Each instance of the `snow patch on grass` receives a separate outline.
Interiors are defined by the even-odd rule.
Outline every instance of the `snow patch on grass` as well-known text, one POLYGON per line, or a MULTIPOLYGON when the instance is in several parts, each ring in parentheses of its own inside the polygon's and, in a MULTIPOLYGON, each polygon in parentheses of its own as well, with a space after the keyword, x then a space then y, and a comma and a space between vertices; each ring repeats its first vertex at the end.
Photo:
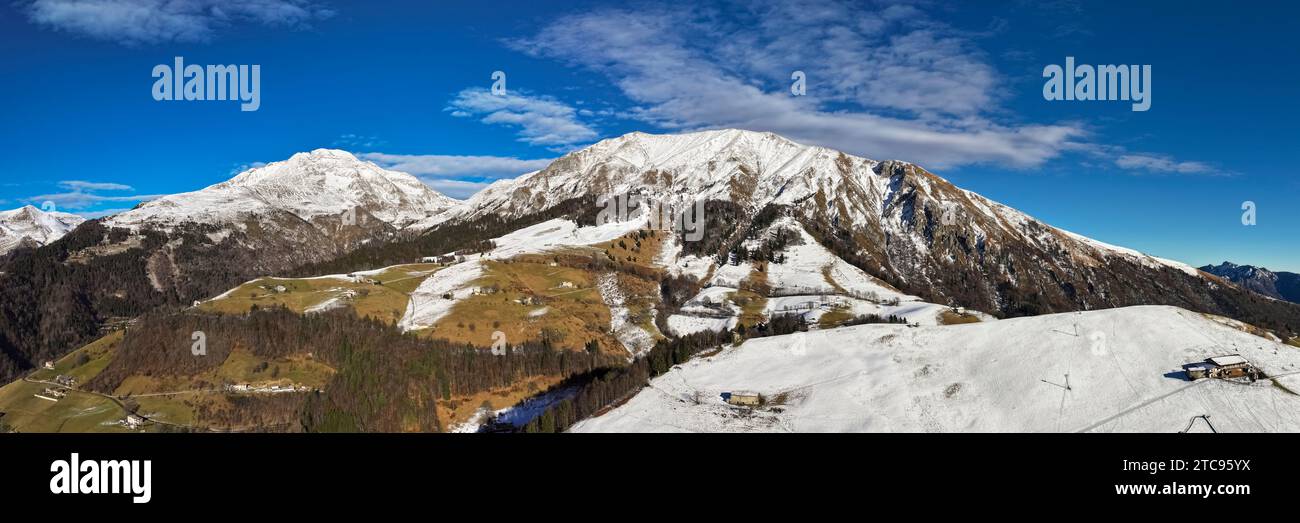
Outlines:
POLYGON ((675 314, 668 317, 667 321, 668 327, 675 336, 682 336, 705 331, 719 331, 734 328, 737 322, 736 317, 726 318, 716 318, 675 314))
POLYGON ((622 290, 618 285, 616 275, 612 273, 601 274, 597 279, 597 285, 603 301, 609 307, 611 320, 610 328, 613 334, 633 357, 641 355, 650 350, 655 344, 655 337, 640 326, 630 321, 630 311, 625 304, 626 300, 622 290))
POLYGON ((398 326, 404 331, 416 330, 430 327, 450 312, 456 303, 470 296, 475 289, 470 283, 484 275, 481 263, 476 260, 456 264, 445 268, 424 280, 410 295, 410 303, 398 326), (449 293, 453 296, 450 300, 443 296, 449 293))

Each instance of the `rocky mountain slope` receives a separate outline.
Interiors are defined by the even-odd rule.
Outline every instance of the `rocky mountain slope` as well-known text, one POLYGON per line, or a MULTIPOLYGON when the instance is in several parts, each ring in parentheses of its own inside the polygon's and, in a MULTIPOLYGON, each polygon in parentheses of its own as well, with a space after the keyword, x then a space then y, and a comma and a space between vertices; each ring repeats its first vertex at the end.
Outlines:
POLYGON ((177 306, 214 295, 252 278, 281 273, 299 266, 331 260, 364 245, 394 240, 412 223, 433 218, 460 204, 426 187, 413 176, 382 169, 342 151, 317 150, 241 173, 232 179, 198 191, 170 196, 142 204, 129 212, 85 223, 56 242, 39 249, 15 251, 0 272, 0 376, 5 378, 87 343, 100 333, 100 329, 162 306, 177 306))
POLYGON ((633 133, 604 141, 562 157, 540 171, 496 183, 470 199, 455 215, 461 220, 490 215, 523 216, 575 198, 634 193, 678 211, 706 201, 705 240, 684 246, 687 254, 721 256, 737 246, 756 217, 791 216, 836 255, 901 290, 936 303, 955 303, 1009 317, 1144 304, 1167 304, 1240 318, 1291 332, 1300 331, 1300 308, 1275 304, 1206 278, 1193 267, 1083 237, 1051 226, 1021 212, 960 188, 912 163, 860 158, 822 147, 802 145, 774 134, 737 130, 721 130, 672 135, 633 133))
POLYGON ((1202 266, 1200 270, 1221 277, 1250 291, 1266 296, 1295 303, 1300 303, 1300 274, 1285 272, 1274 272, 1265 268, 1248 265, 1239 265, 1226 261, 1221 264, 1202 266))
MULTIPOLYGON (((244 172, 227 181, 197 191, 173 195, 144 203, 133 210, 104 219, 104 225, 133 231, 156 230, 171 234, 198 231, 214 243, 229 242, 236 248, 257 251, 252 267, 256 272, 270 273, 335 257, 368 242, 390 239, 412 223, 432 220, 458 207, 461 203, 434 191, 411 175, 382 169, 341 150, 318 149, 244 172)), ((151 259, 151 277, 160 282, 179 275, 163 252, 151 259)))
POLYGON ((226 224, 243 224, 248 217, 289 214, 307 223, 329 218, 325 223, 332 223, 350 211, 357 211, 356 221, 362 222, 370 218, 397 228, 438 215, 457 206, 460 202, 436 192, 409 174, 385 170, 372 163, 360 160, 344 150, 318 149, 310 152, 296 154, 286 160, 247 170, 228 180, 197 191, 172 195, 145 203, 130 211, 112 216, 105 221, 109 226, 166 228, 185 223, 226 224))
POLYGON ((6 211, 0 211, 0 256, 20 246, 36 247, 47 244, 58 239, 86 220, 81 216, 53 211, 49 212, 28 205, 17 209, 6 211))

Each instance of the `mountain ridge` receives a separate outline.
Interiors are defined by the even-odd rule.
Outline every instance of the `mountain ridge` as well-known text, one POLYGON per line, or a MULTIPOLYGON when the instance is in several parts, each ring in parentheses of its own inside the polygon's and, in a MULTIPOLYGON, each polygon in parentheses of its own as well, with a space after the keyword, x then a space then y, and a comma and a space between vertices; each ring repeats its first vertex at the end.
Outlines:
POLYGON ((1199 269, 1226 279, 1235 284, 1253 292, 1276 299, 1300 304, 1300 274, 1283 271, 1271 271, 1266 268, 1249 265, 1240 265, 1227 261, 1217 265, 1207 264, 1199 269))
POLYGON ((854 259, 854 264, 900 288, 938 303, 951 302, 1006 315, 1024 315, 1152 303, 1182 305, 1231 315, 1253 306, 1236 297, 1222 304, 1211 281, 1187 264, 1140 253, 1059 229, 1015 209, 956 186, 916 164, 897 160, 877 161, 818 146, 800 144, 771 133, 731 129, 679 134, 628 133, 567 154, 541 170, 496 183, 469 199, 452 219, 467 220, 490 214, 519 216, 542 211, 557 203, 583 197, 635 193, 678 210, 700 201, 711 204, 728 225, 705 234, 722 237, 703 242, 722 251, 695 254, 719 255, 739 242, 732 231, 742 232, 747 222, 768 207, 796 215, 820 241, 838 246, 838 255, 854 259), (1168 273, 1154 281, 1147 272, 1168 273))
POLYGON ((47 244, 60 238, 85 221, 83 217, 73 214, 54 211, 44 211, 31 205, 27 205, 8 211, 0 211, 0 255, 6 254, 14 249, 24 245, 35 247, 47 244))
POLYGON ((350 153, 335 149, 317 149, 312 151, 297 153, 285 160, 246 170, 227 180, 196 191, 174 194, 144 203, 131 210, 108 217, 105 221, 110 226, 140 227, 145 226, 167 226, 185 222, 202 222, 237 221, 246 215, 283 211, 307 221, 326 216, 337 216, 352 210, 363 209, 375 218, 399 228, 457 207, 461 203, 430 188, 409 174, 383 169, 371 162, 360 160, 350 153))

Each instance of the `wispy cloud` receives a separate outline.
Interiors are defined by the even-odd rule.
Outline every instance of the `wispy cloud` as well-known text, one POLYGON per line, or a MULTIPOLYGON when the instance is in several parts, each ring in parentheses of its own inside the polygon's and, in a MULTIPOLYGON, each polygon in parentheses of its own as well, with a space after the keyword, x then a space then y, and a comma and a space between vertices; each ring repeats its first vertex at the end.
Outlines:
POLYGON ((280 27, 304 27, 313 21, 333 16, 334 11, 303 0, 33 0, 18 4, 32 23, 71 33, 129 45, 168 42, 192 42, 209 40, 220 31, 236 26, 253 24, 280 27))
POLYGON ((680 130, 727 127, 772 131, 800 140, 878 158, 918 159, 938 167, 987 162, 1022 167, 1035 167, 1060 155, 1087 134, 1082 127, 1068 123, 1029 124, 1003 119, 998 101, 1003 95, 996 72, 966 34, 931 19, 913 5, 894 5, 873 10, 850 2, 760 2, 724 6, 739 17, 717 17, 714 9, 629 11, 605 10, 566 16, 543 27, 536 35, 508 42, 511 47, 536 57, 551 58, 604 75, 636 106, 626 112, 630 117, 665 128, 680 130), (791 73, 798 69, 807 75, 807 96, 795 97, 790 93, 791 73))
POLYGON ((423 182, 436 191, 452 198, 464 200, 469 198, 482 190, 491 184, 491 182, 485 181, 479 181, 433 178, 422 178, 423 182))
POLYGON ((408 155, 377 153, 360 153, 358 157, 375 163, 385 168, 400 171, 419 176, 473 176, 492 179, 515 176, 543 168, 555 159, 532 159, 528 160, 511 157, 444 155, 408 155))
POLYGON ((361 159, 373 162, 382 167, 415 175, 435 190, 454 198, 467 198, 487 186, 495 179, 512 178, 528 172, 540 170, 554 159, 522 159, 510 157, 441 155, 406 155, 379 153, 362 153, 357 155, 361 159))
POLYGON ((67 191, 63 192, 44 194, 29 197, 25 200, 39 206, 49 201, 59 210, 80 210, 110 202, 139 202, 159 198, 166 195, 142 195, 138 194, 112 195, 98 194, 102 192, 120 192, 135 191, 130 185, 108 182, 92 182, 76 180, 58 181, 59 186, 67 191))
POLYGON ((74 190, 101 191, 128 191, 135 190, 131 186, 123 184, 107 182, 93 182, 74 180, 69 181, 60 181, 59 185, 64 188, 74 190))
POLYGON ((1115 161, 1115 165, 1126 170, 1179 174, 1218 174, 1225 175, 1230 173, 1223 171, 1203 162, 1191 161, 1178 161, 1166 155, 1143 153, 1133 153, 1119 156, 1115 161))
POLYGON ((469 88, 458 93, 444 110, 456 117, 479 118, 482 123, 505 125, 518 128, 519 140, 531 145, 554 146, 565 146, 594 140, 598 135, 595 129, 580 121, 575 108, 555 98, 511 90, 499 95, 482 88, 469 88))
POLYGON ((234 165, 229 173, 232 176, 242 173, 248 170, 265 166, 267 162, 255 161, 253 162, 243 163, 234 165))
POLYGON ((342 147, 350 150, 363 149, 372 149, 384 145, 388 142, 376 136, 363 135, 348 133, 350 134, 343 134, 331 144, 336 147, 342 147))
POLYGON ((105 209, 94 211, 86 211, 75 213, 87 219, 95 219, 122 213, 130 210, 130 208, 114 208, 110 209, 105 209))

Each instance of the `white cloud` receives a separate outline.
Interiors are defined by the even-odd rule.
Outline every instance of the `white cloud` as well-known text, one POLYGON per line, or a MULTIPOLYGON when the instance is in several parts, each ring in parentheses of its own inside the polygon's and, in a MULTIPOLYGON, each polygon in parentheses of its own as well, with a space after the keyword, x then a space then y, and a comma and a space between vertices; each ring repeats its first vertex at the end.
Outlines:
POLYGON ((252 24, 282 27, 302 27, 315 20, 333 16, 333 11, 302 0, 32 0, 21 7, 33 23, 98 39, 118 42, 130 45, 143 43, 208 41, 219 31, 235 25, 252 24))
POLYGON ((472 196, 488 186, 491 182, 483 182, 462 180, 431 178, 422 178, 421 180, 427 185, 436 191, 450 197, 464 200, 472 196))
POLYGON ((229 173, 230 177, 255 168, 264 167, 267 162, 255 161, 247 163, 238 164, 233 167, 229 173))
POLYGON ((76 213, 86 219, 95 219, 118 214, 131 210, 130 208, 114 208, 110 209, 106 209, 95 211, 80 212, 76 213))
POLYGON ((482 88, 469 88, 458 93, 445 110, 455 117, 480 117, 482 123, 506 125, 519 128, 519 140, 531 145, 562 146, 591 141, 599 134, 592 128, 578 120, 577 110, 555 98, 511 91, 498 95, 482 88))
POLYGON ((383 145, 388 142, 376 136, 354 134, 349 133, 342 135, 333 142, 333 146, 345 148, 350 150, 363 149, 372 149, 383 145))
POLYGON ((809 77, 809 95, 821 101, 850 102, 868 109, 893 111, 916 116, 936 114, 969 115, 991 109, 998 98, 998 74, 964 31, 934 21, 918 8, 910 5, 891 5, 874 12, 862 4, 841 2, 759 2, 741 14, 739 24, 721 27, 708 21, 690 30, 717 33, 702 40, 699 49, 720 57, 722 62, 742 63, 749 72, 757 73, 776 84, 789 85, 790 71, 803 70, 809 77))
POLYGON ((1122 169, 1131 170, 1140 170, 1154 172, 1184 174, 1210 174, 1215 173, 1226 174, 1203 162, 1189 161, 1178 161, 1166 155, 1144 153, 1123 154, 1115 160, 1115 164, 1122 169))
POLYGON ((554 159, 537 159, 527 160, 511 157, 444 155, 408 155, 377 153, 359 153, 357 157, 375 163, 387 169, 395 170, 419 176, 472 176, 492 179, 513 177, 529 172, 542 169, 554 159))
POLYGON ((82 209, 106 202, 137 202, 151 200, 167 196, 163 194, 148 195, 107 196, 77 191, 47 194, 30 197, 28 200, 34 204, 48 202, 52 202, 58 209, 82 209))
POLYGON ((63 181, 58 182, 61 187, 73 190, 96 191, 130 191, 134 188, 128 185, 108 182, 91 182, 75 180, 63 181))
POLYGON ((928 19, 914 6, 887 8, 874 12, 850 3, 760 2, 739 7, 740 21, 720 21, 711 10, 638 12, 610 10, 566 16, 547 25, 532 37, 509 42, 511 46, 533 56, 551 58, 605 75, 636 106, 627 112, 631 117, 668 129, 685 130, 730 127, 778 132, 791 138, 880 159, 895 158, 917 161, 938 167, 987 162, 1020 167, 1036 167, 1074 147, 1086 130, 1074 124, 1024 124, 994 119, 1003 112, 996 103, 1001 96, 997 74, 963 33, 928 19), (807 73, 807 96, 795 97, 789 92, 791 73, 797 69, 807 73))
POLYGON ((69 190, 65 192, 36 195, 25 200, 39 206, 50 201, 58 210, 77 210, 89 208, 103 203, 118 202, 139 202, 159 198, 166 195, 141 195, 137 194, 121 195, 103 195, 98 192, 109 191, 121 192, 126 191, 134 191, 133 187, 125 184, 106 182, 90 182, 77 180, 59 181, 58 186, 69 190))
POLYGON ((358 157, 388 169, 409 173, 418 177, 433 189, 451 197, 464 199, 483 189, 495 179, 511 178, 546 167, 554 159, 534 159, 528 160, 510 157, 442 155, 406 155, 379 153, 359 153, 358 157))

